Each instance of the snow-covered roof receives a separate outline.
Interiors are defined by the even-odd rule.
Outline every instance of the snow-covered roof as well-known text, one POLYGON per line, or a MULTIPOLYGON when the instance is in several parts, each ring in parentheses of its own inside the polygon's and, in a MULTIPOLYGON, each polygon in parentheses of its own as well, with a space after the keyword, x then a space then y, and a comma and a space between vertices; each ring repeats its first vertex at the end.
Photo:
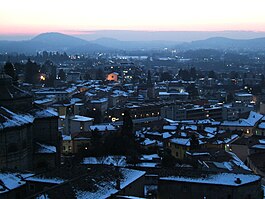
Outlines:
POLYGON ((140 160, 145 161, 150 161, 154 159, 161 159, 161 157, 157 154, 152 154, 150 155, 142 155, 142 158, 141 156, 140 160))
POLYGON ((147 138, 142 142, 140 143, 145 146, 156 144, 157 141, 156 140, 152 140, 147 138))
POLYGON ((0 195, 7 192, 22 186, 26 184, 26 182, 22 180, 26 177, 33 175, 34 174, 25 174, 25 175, 18 173, 0 173, 0 195))
POLYGON ((214 144, 228 144, 238 139, 240 137, 236 134, 232 134, 230 137, 226 137, 222 139, 215 140, 213 143, 214 144))
POLYGON ((182 125, 181 130, 187 129, 190 129, 196 131, 198 127, 195 125, 185 125, 187 126, 183 126, 182 125))
POLYGON ((161 133, 156 131, 152 132, 154 131, 147 131, 144 133, 148 135, 161 136, 161 133))
POLYGON ((246 119, 240 119, 236 121, 225 121, 222 123, 220 124, 223 126, 246 126, 251 127, 255 126, 255 125, 258 121, 264 117, 262 114, 257 113, 253 111, 251 111, 248 118, 246 119))
POLYGON ((62 139, 65 141, 70 141, 71 139, 71 135, 62 135, 62 139))
POLYGON ((56 153, 56 151, 57 151, 55 146, 43 144, 37 142, 37 144, 36 142, 37 148, 36 153, 47 154, 56 153))
POLYGON ((187 92, 159 92, 159 96, 165 96, 178 95, 183 95, 181 96, 185 95, 186 96, 190 94, 187 92))
POLYGON ((166 139, 171 137, 172 135, 172 134, 168 132, 166 132, 162 133, 163 140, 164 139, 166 139))
POLYGON ((172 181, 183 182, 195 183, 206 184, 224 185, 227 186, 238 186, 254 182, 258 181, 262 178, 261 177, 257 175, 247 174, 224 173, 219 173, 221 174, 212 174, 205 177, 199 177, 201 178, 179 176, 165 177, 160 178, 160 180, 172 181))
POLYGON ((92 100, 91 99, 90 103, 103 103, 108 101, 108 98, 100 98, 102 99, 92 100))
POLYGON ((264 144, 265 144, 265 139, 259 139, 259 143, 264 144))
POLYGON ((70 101, 71 104, 73 104, 83 101, 79 98, 72 98, 70 101))
POLYGON ((258 128, 263 129, 265 129, 265 122, 263 122, 259 124, 258 127, 258 128))
POLYGON ((205 131, 209 133, 214 134, 217 130, 217 128, 215 127, 205 127, 204 130, 205 131))
MULTIPOLYGON (((93 198, 102 199, 109 198, 112 194, 116 194, 119 191, 115 185, 116 185, 116 182, 111 181, 111 182, 104 181, 97 184, 97 186, 98 190, 95 192, 81 191, 83 190, 76 190, 76 195, 78 199, 82 199, 93 198)), ((146 174, 144 173, 146 172, 142 171, 129 169, 124 168, 120 168, 120 171, 123 177, 123 178, 120 179, 120 188, 122 189, 124 188, 136 180, 146 174)))
POLYGON ((68 88, 65 90, 67 93, 71 93, 77 91, 77 87, 75 86, 68 88))
POLYGON ((49 98, 45 98, 40 100, 35 100, 34 103, 37 104, 41 105, 42 104, 50 103, 54 101, 54 99, 49 98))
POLYGON ((35 110, 33 110, 31 114, 36 118, 47 118, 54 117, 58 117, 58 112, 51 108, 47 108, 49 109, 35 110))
POLYGON ((186 151, 186 154, 193 156, 209 156, 210 154, 211 153, 205 152, 192 152, 186 151))
POLYGON ((252 146, 251 147, 251 148, 258 149, 265 149, 265 145, 263 144, 257 144, 252 146))
POLYGON ((82 164, 100 164, 111 165, 120 166, 122 167, 127 165, 126 162, 126 157, 124 156, 104 156, 100 157, 88 157, 84 158, 82 164))
POLYGON ((190 139, 188 138, 174 138, 170 140, 170 142, 175 144, 187 146, 190 146, 190 139))
POLYGON ((253 97, 253 95, 249 93, 235 93, 235 96, 240 97, 253 97))
POLYGON ((86 96, 90 97, 95 96, 97 95, 95 94, 93 94, 89 92, 86 92, 85 95, 86 96))
POLYGON ((48 178, 37 176, 31 176, 33 177, 29 177, 24 180, 29 181, 38 182, 47 183, 56 184, 60 184, 64 182, 64 180, 59 178, 48 178))
POLYGON ((173 131, 177 129, 177 126, 173 125, 165 125, 164 127, 163 125, 163 130, 168 130, 173 131))
POLYGON ((34 117, 28 114, 28 115, 17 114, 3 107, 0 107, 0 119, 1 123, 0 124, 0 129, 8 128, 17 127, 33 123, 34 119, 34 117))
POLYGON ((127 97, 128 95, 128 93, 124 91, 119 90, 115 90, 114 89, 113 94, 120 96, 127 97))
POLYGON ((93 130, 97 129, 99 131, 107 131, 105 130, 111 131, 115 131, 116 129, 113 125, 109 124, 107 125, 94 125, 90 126, 90 129, 93 130))
POLYGON ((239 167, 240 167, 245 170, 250 171, 252 170, 246 166, 235 154, 231 152, 226 152, 230 154, 233 159, 232 162, 238 166, 239 167))
POLYGON ((79 122, 87 122, 95 120, 94 119, 89 117, 78 115, 74 115, 74 117, 71 117, 71 120, 79 122))

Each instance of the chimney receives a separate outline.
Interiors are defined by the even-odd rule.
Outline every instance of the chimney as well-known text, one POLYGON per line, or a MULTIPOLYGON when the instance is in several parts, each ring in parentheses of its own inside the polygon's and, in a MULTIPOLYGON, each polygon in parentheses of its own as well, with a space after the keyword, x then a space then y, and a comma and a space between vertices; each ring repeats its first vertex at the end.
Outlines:
POLYGON ((241 184, 241 182, 242 182, 240 178, 236 178, 235 183, 237 184, 241 184))
POLYGON ((118 190, 120 190, 121 189, 120 184, 120 180, 119 177, 116 181, 116 187, 114 187, 118 190))

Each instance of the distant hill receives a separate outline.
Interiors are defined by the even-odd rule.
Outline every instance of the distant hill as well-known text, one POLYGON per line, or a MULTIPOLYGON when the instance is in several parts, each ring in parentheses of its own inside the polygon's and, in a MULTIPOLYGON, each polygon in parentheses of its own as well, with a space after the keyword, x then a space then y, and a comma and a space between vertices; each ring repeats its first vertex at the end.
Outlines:
POLYGON ((91 41, 84 40, 77 37, 59 33, 43 33, 29 40, 21 41, 0 41, 0 53, 11 53, 15 52, 17 53, 34 54, 39 51, 56 51, 74 53, 83 53, 100 52, 104 52, 116 50, 138 50, 142 49, 149 50, 167 48, 190 49, 231 49, 235 50, 239 49, 252 50, 265 50, 265 38, 247 39, 241 39, 239 40, 235 39, 231 39, 223 37, 214 37, 207 39, 203 40, 199 40, 191 42, 181 43, 173 41, 157 41, 159 40, 151 41, 121 41, 116 39, 110 38, 102 38, 91 41))
POLYGON ((168 48, 178 44, 180 44, 180 42, 168 41, 157 41, 159 40, 151 41, 121 41, 116 39, 110 38, 100 38, 90 42, 93 43, 111 48, 126 50, 137 50, 141 49, 150 50, 155 49, 168 48))
POLYGON ((87 41, 82 39, 64 34, 58 33, 44 33, 37 36, 30 40, 22 41, 0 41, 0 52, 6 52, 10 53, 14 52, 23 53, 31 53, 29 54, 35 53, 39 51, 59 51, 72 52, 76 52, 80 51, 77 49, 83 49, 83 52, 104 51, 110 50, 107 48, 87 41))
POLYGON ((199 40, 176 46, 180 48, 193 49, 234 49, 257 50, 265 50, 265 37, 263 38, 249 39, 242 40, 244 39, 236 40, 238 39, 231 39, 223 37, 215 37, 211 38, 203 40, 199 40))
POLYGON ((73 47, 80 46, 88 44, 88 41, 78 38, 64 34, 54 32, 50 33, 44 33, 37 36, 30 40, 33 42, 37 42, 42 43, 46 45, 50 45, 60 47, 66 47, 68 48, 73 47))

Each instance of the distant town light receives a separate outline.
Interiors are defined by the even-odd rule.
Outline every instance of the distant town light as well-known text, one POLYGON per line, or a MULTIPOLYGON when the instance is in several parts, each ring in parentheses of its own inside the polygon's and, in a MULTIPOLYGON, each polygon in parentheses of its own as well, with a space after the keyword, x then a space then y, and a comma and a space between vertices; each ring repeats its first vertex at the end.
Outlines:
POLYGON ((43 75, 41 75, 40 78, 41 81, 45 81, 46 79, 47 78, 43 75))

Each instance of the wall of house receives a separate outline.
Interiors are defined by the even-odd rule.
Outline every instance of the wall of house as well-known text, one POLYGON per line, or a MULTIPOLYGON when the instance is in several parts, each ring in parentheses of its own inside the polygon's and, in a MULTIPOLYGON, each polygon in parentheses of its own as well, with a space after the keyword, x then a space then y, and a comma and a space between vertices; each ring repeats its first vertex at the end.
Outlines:
POLYGON ((72 140, 63 140, 62 143, 62 153, 65 154, 69 154, 73 153, 73 145, 72 140))
POLYGON ((237 126, 220 126, 220 130, 226 130, 235 131, 233 130, 243 131, 244 135, 247 136, 252 136, 256 129, 255 127, 251 127, 237 126))
POLYGON ((38 142, 50 144, 56 146, 58 146, 60 139, 60 135, 58 131, 58 118, 56 117, 52 117, 50 118, 36 119, 34 120, 33 129, 33 139, 38 142))
POLYGON ((84 150, 86 148, 84 147, 89 147, 91 144, 91 140, 89 139, 74 139, 73 142, 73 146, 72 153, 74 153, 75 154, 80 152, 84 150))
POLYGON ((143 176, 139 178, 127 186, 125 187, 116 194, 117 195, 135 196, 140 197, 144 197, 144 188, 145 180, 145 176, 143 176))
POLYGON ((244 162, 246 161, 248 154, 248 146, 246 145, 241 145, 233 144, 232 142, 231 146, 232 148, 232 152, 235 153, 238 158, 244 162))
POLYGON ((37 169, 50 168, 55 168, 57 164, 58 166, 58 161, 57 154, 55 153, 49 153, 45 154, 35 154, 34 157, 34 169, 39 170, 37 169))
POLYGON ((7 129, 3 129, 0 133, 0 168, 22 169, 30 169, 32 165, 31 166, 32 160, 32 143, 31 139, 32 127, 26 125, 18 128, 7 129))
MULTIPOLYGON (((58 117, 51 117, 49 118, 36 119, 34 120, 33 129, 33 141, 35 142, 39 142, 43 144, 46 144, 55 146, 56 148, 57 153, 55 154, 53 154, 53 158, 56 158, 55 163, 58 165, 60 163, 61 145, 61 135, 58 130, 58 117)), ((54 161, 51 161, 49 165, 53 167, 54 161)), ((36 165, 37 163, 35 162, 34 164, 36 165)))
POLYGON ((23 199, 24 197, 25 195, 26 197, 26 185, 23 185, 18 188, 14 189, 2 194, 0 194, 0 198, 3 199, 23 199))
POLYGON ((186 151, 190 150, 189 149, 189 147, 187 146, 177 145, 173 143, 171 143, 169 144, 168 142, 167 147, 167 148, 171 150, 171 155, 176 158, 179 159, 184 159, 186 156, 186 151))

